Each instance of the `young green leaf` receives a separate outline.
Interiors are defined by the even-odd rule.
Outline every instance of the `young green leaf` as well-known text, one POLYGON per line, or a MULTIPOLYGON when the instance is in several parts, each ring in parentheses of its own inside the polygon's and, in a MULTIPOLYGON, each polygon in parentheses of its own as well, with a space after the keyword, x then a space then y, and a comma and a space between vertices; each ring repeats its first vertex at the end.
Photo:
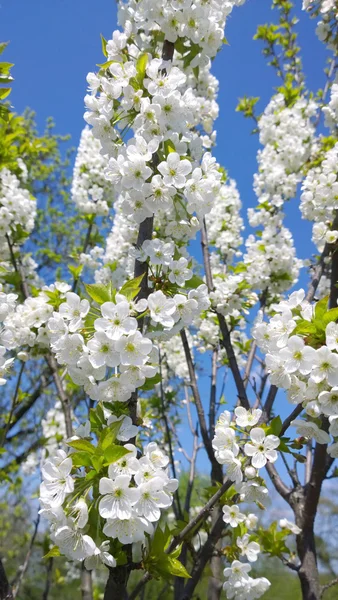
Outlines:
POLYGON ((114 302, 116 291, 112 287, 111 282, 107 285, 99 284, 86 284, 85 287, 86 291, 91 298, 100 305, 104 303, 109 301, 114 302))

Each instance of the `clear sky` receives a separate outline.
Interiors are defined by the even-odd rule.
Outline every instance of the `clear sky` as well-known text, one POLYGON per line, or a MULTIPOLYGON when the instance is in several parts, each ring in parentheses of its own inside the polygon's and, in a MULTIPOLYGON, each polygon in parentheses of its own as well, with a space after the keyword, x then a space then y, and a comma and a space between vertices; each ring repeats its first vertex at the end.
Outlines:
MULTIPOLYGON (((51 115, 56 123, 56 133, 72 135, 72 145, 76 146, 83 126, 84 98, 86 87, 86 74, 102 61, 100 32, 108 39, 116 27, 116 6, 113 0, 0 0, 0 41, 11 41, 3 59, 15 63, 13 91, 10 98, 18 113, 28 106, 36 111, 38 126, 42 130, 45 119, 51 115)), ((218 133, 217 158, 237 182, 244 207, 255 206, 256 200, 252 187, 253 175, 256 169, 256 153, 259 146, 258 137, 250 134, 252 124, 234 111, 239 97, 246 95, 262 97, 257 109, 261 112, 268 102, 277 83, 273 70, 267 64, 261 53, 262 44, 252 39, 258 25, 277 19, 277 11, 271 11, 271 0, 247 0, 245 5, 234 10, 227 23, 225 34, 229 43, 215 60, 214 72, 220 81, 220 92, 219 96, 220 116, 216 124, 218 133)), ((301 0, 295 0, 302 53, 308 87, 315 91, 324 85, 323 69, 326 58, 324 47, 315 36, 315 21, 301 11, 301 0)), ((300 220, 298 202, 294 201, 288 208, 286 224, 293 231, 299 258, 306 258, 314 252, 314 246, 310 243, 311 231, 310 225, 300 220)), ((306 272, 300 282, 306 286, 306 272)))

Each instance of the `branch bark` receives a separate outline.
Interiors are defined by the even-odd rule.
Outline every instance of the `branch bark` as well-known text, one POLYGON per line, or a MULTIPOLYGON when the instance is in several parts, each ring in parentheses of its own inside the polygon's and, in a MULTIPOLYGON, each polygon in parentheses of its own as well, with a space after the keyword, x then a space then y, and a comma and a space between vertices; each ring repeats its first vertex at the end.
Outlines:
POLYGON ((11 587, 8 581, 6 573, 1 558, 0 559, 0 600, 13 600, 13 597, 11 587))
POLYGON ((15 583, 12 588, 12 594, 13 600, 16 598, 25 575, 28 568, 30 559, 32 554, 33 548, 37 533, 40 520, 40 514, 38 514, 35 524, 34 530, 31 539, 27 553, 23 564, 16 582, 15 583))
MULTIPOLYGON (((244 407, 248 410, 250 406, 247 395, 246 390, 238 365, 231 341, 230 332, 225 319, 223 315, 217 312, 216 312, 220 327, 223 339, 221 341, 226 351, 229 362, 230 369, 234 378, 240 403, 244 407)), ((210 262, 209 248, 208 241, 206 223, 205 219, 203 219, 201 231, 201 241, 205 274, 207 285, 209 292, 213 291, 214 287, 210 262)))
POLYGON ((220 538, 224 525, 221 513, 217 519, 212 528, 207 540, 204 545, 195 564, 191 573, 191 579, 189 579, 184 589, 184 592, 181 600, 190 600, 199 581, 206 565, 210 559, 214 550, 215 546, 220 538))

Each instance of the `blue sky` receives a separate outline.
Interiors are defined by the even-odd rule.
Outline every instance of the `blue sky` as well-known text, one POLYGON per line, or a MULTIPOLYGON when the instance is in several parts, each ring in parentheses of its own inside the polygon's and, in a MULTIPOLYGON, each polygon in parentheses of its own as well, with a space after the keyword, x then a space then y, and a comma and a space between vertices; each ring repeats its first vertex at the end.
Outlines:
MULTIPOLYGON (((84 124, 83 117, 84 107, 83 103, 86 87, 86 74, 95 68, 96 63, 102 62, 100 32, 108 39, 116 27, 116 6, 114 0, 100 0, 95 3, 88 0, 0 0, 0 39, 11 42, 3 59, 15 63, 13 74, 15 78, 11 101, 18 113, 28 106, 36 111, 38 127, 41 131, 47 117, 52 116, 56 123, 56 133, 71 135, 73 146, 77 145, 84 124)), ((258 24, 278 19, 276 11, 271 11, 271 0, 247 0, 245 5, 234 10, 227 23, 226 36, 229 43, 215 61, 214 72, 220 81, 220 92, 219 96, 220 116, 216 124, 218 133, 217 158, 237 182, 244 208, 255 205, 256 199, 252 189, 252 181, 256 166, 256 154, 259 144, 257 136, 251 135, 252 124, 234 111, 239 97, 246 95, 260 96, 259 111, 264 109, 278 83, 272 69, 268 67, 261 52, 262 44, 252 39, 258 24)), ((324 47, 317 39, 314 32, 316 23, 300 10, 301 0, 294 0, 297 6, 296 13, 300 20, 298 27, 303 60, 308 87, 314 91, 324 85, 323 69, 326 58, 324 47)), ((293 231, 299 257, 304 258, 315 252, 311 240, 311 226, 300 219, 298 204, 295 200, 287 209, 287 224, 293 231)), ((300 282, 306 286, 305 272, 300 282)))

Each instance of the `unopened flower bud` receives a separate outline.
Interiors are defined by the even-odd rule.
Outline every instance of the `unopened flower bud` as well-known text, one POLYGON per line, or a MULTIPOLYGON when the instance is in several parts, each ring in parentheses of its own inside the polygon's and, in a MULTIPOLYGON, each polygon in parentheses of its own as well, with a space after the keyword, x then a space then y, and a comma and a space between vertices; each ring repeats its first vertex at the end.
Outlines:
POLYGON ((245 474, 248 479, 252 479, 256 477, 257 473, 256 469, 255 468, 251 466, 247 466, 246 468, 245 466, 245 474))

